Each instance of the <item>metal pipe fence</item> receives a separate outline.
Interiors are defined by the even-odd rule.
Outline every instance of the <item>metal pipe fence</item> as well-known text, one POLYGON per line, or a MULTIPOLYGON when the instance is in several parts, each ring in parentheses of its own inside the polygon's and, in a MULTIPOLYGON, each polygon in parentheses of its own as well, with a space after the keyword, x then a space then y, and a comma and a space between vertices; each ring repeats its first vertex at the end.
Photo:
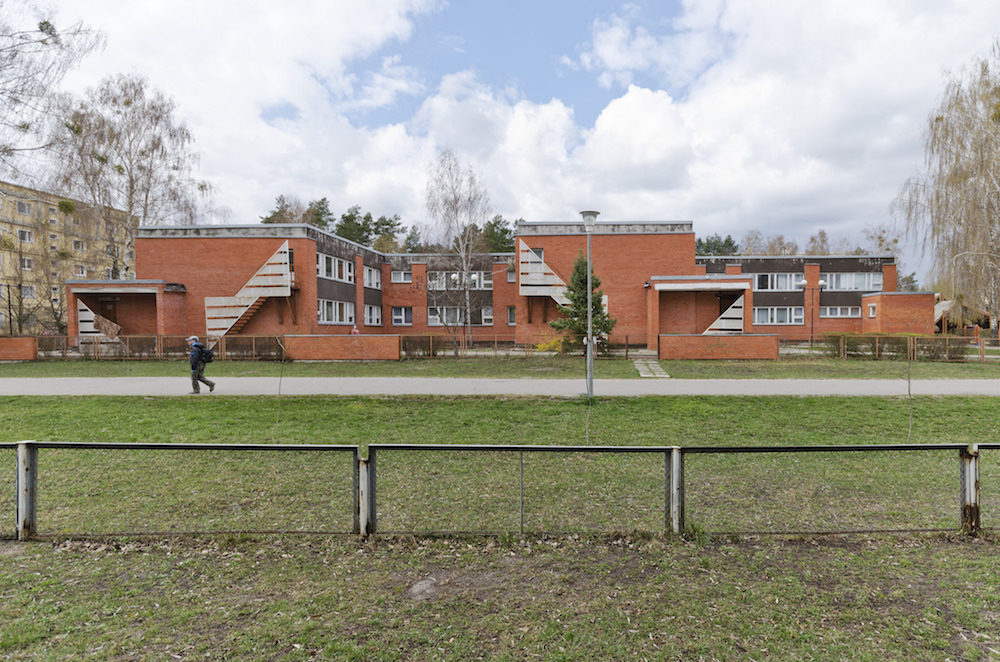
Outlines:
POLYGON ((28 442, 0 444, 0 460, 16 467, 14 485, 0 505, 15 516, 12 528, 0 526, 0 537, 218 533, 429 534, 538 534, 702 531, 715 534, 791 534, 979 530, 990 526, 1000 508, 1000 477, 1000 454, 980 452, 1000 448, 1000 444, 964 445, 959 444, 771 447, 585 446, 371 444, 364 460, 357 446, 311 445, 28 442))

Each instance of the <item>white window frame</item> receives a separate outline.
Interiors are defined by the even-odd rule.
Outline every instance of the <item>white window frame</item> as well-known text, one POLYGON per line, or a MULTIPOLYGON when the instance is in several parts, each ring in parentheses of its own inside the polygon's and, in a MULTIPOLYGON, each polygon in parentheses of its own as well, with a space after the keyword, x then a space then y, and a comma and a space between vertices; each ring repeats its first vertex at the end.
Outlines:
POLYGON ((821 306, 819 309, 819 318, 861 318, 861 306, 821 306))
POLYGON ((412 271, 393 270, 391 273, 390 282, 395 283, 412 283, 412 271))
POLYGON ((382 290, 381 281, 381 270, 368 266, 364 266, 364 286, 371 289, 382 290))
POLYGON ((825 290, 830 291, 881 291, 883 286, 883 274, 880 270, 876 272, 833 272, 821 274, 821 278, 826 282, 825 290))
POLYGON ((383 326, 382 315, 382 310, 381 306, 364 304, 365 326, 383 326))
POLYGON ((787 326, 804 324, 804 307, 800 306, 762 306, 764 307, 753 307, 753 324, 762 326, 773 325, 782 325, 787 326))
POLYGON ((869 318, 876 318, 876 308, 877 304, 871 303, 872 304, 868 304, 869 318))
POLYGON ((78 264, 74 266, 74 277, 85 278, 87 277, 87 266, 78 264))
POLYGON ((33 270, 33 265, 34 261, 32 257, 28 257, 22 256, 20 259, 20 266, 22 271, 29 271, 33 270))
POLYGON ((73 240, 73 250, 78 251, 86 251, 86 245, 83 240, 73 240))
POLYGON ((22 229, 18 229, 17 234, 19 243, 33 243, 33 232, 30 230, 22 229))
POLYGON ((484 306, 481 310, 481 326, 493 326, 494 322, 493 311, 493 306, 484 306))
POLYGON ((462 308, 458 306, 428 306, 428 326, 459 326, 464 324, 464 316, 462 308))
POLYGON ((353 261, 344 259, 321 253, 317 253, 317 276, 323 278, 353 284, 355 281, 355 265, 353 261))
POLYGON ((804 273, 782 272, 775 273, 759 273, 753 274, 753 291, 798 291, 802 289, 801 283, 804 279, 804 273))
POLYGON ((33 204, 29 202, 18 201, 16 204, 17 208, 17 214, 29 216, 33 215, 33 204))
POLYGON ((36 299, 36 294, 34 285, 28 285, 22 284, 20 287, 21 295, 22 299, 36 299))
POLYGON ((346 325, 355 323, 355 304, 352 302, 324 299, 318 299, 318 323, 328 325, 346 325))
POLYGON ((507 306, 507 326, 516 326, 516 306, 507 306))
POLYGON ((412 307, 408 306, 392 306, 392 326, 413 326, 412 307))

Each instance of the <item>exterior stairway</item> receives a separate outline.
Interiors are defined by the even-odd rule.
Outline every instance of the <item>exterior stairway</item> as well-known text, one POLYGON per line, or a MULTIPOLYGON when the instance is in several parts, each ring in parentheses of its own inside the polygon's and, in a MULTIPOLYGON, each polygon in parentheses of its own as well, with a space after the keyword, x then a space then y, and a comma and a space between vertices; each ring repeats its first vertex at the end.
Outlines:
POLYGON ((249 281, 232 297, 205 297, 206 331, 208 338, 218 338, 231 332, 235 333, 243 329, 269 297, 291 297, 293 277, 290 266, 288 241, 286 241, 265 263, 249 281))

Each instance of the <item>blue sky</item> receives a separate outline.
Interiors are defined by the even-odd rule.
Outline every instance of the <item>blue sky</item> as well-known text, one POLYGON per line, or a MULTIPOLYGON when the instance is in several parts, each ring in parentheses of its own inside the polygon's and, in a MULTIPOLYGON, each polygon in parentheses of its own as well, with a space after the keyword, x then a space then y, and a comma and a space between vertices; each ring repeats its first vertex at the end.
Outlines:
MULTIPOLYGON (((496 212, 510 219, 573 221, 580 209, 596 209, 608 220, 690 220, 699 236, 718 233, 739 239, 749 230, 784 235, 802 245, 821 228, 833 238, 861 244, 865 228, 892 222, 889 206, 903 182, 922 166, 921 132, 943 89, 946 75, 989 51, 1000 21, 1000 3, 990 0, 710 0, 606 2, 591 0, 517 0, 500 3, 435 0, 367 0, 363 2, 227 0, 54 1, 64 21, 82 20, 105 33, 108 48, 84 62, 65 82, 77 92, 116 72, 139 72, 178 102, 178 113, 195 135, 202 177, 212 182, 228 222, 254 222, 271 209, 278 194, 306 201, 326 196, 337 213, 357 204, 376 215, 400 214, 406 224, 425 224, 426 171, 439 149, 449 147, 484 176, 496 212)), ((917 250, 910 248, 903 268, 918 269, 917 250)))

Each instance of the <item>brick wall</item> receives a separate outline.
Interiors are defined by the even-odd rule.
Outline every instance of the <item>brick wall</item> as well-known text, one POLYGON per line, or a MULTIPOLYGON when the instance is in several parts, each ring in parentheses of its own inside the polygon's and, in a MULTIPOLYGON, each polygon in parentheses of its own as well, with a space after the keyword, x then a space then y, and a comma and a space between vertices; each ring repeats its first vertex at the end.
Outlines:
POLYGON ((32 361, 37 359, 37 340, 33 337, 0 337, 0 361, 32 361))
POLYGON ((284 338, 286 355, 293 360, 400 360, 400 337, 396 335, 357 335, 320 336, 298 335, 289 335, 284 338))
POLYGON ((778 358, 778 335, 736 335, 716 336, 694 335, 660 335, 659 340, 659 358, 663 360, 678 359, 764 360, 778 358))
POLYGON ((894 334, 911 334, 930 335, 934 333, 934 294, 929 292, 911 293, 894 292, 873 294, 862 297, 862 332, 867 333, 894 334), (875 318, 870 317, 870 307, 873 303, 875 307, 875 318))

